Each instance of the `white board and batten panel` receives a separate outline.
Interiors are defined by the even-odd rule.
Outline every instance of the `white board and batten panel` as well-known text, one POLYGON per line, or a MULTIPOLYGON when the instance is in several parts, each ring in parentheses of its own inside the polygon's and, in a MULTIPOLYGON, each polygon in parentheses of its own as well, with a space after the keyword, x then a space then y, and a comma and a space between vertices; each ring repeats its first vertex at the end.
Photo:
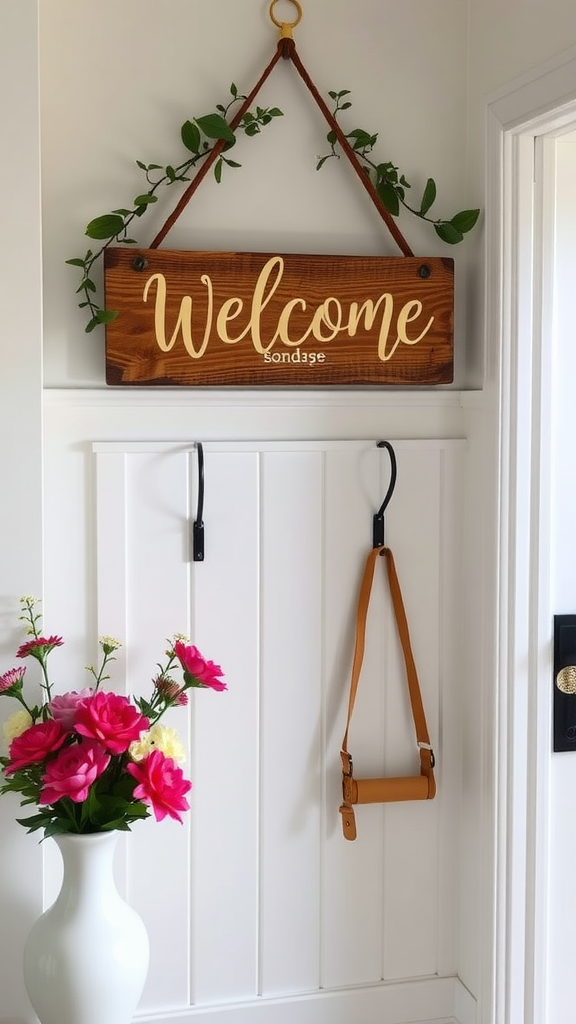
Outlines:
MULTIPOLYGON (((121 636, 127 691, 146 692, 166 639, 176 632, 188 633, 206 656, 223 665, 229 688, 224 694, 196 690, 188 709, 173 709, 170 720, 188 742, 192 809, 184 822, 142 823, 126 841, 121 873, 129 896, 146 921, 152 938, 152 968, 140 1009, 144 1020, 218 1021, 285 1021, 299 1006, 298 1020, 312 1022, 384 1019, 391 1024, 433 1018, 422 1009, 422 993, 436 1019, 456 1020, 454 907, 459 808, 458 658, 459 516, 463 441, 394 440, 398 466, 397 486, 386 514, 386 543, 392 547, 403 592, 430 731, 437 756, 438 797, 433 801, 357 808, 357 842, 344 841, 340 825, 340 748, 347 704, 358 587, 371 542, 372 518, 388 489, 389 456, 372 441, 216 441, 203 443, 205 560, 192 562, 191 531, 198 498, 198 458, 194 442, 112 441, 94 443, 97 631, 121 636)), ((375 578, 364 667, 349 743, 357 775, 416 774, 418 760, 400 652, 382 565, 375 578)))

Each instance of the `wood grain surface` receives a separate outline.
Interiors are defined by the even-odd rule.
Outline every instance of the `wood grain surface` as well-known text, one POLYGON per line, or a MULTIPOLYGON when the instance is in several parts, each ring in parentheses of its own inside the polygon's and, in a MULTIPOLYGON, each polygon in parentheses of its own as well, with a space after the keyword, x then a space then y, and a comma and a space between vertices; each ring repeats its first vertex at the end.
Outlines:
POLYGON ((112 385, 275 387, 342 385, 431 385, 451 383, 453 376, 453 331, 454 275, 453 260, 437 257, 376 257, 131 249, 117 247, 105 250, 105 308, 119 312, 117 318, 106 326, 106 381, 112 385))

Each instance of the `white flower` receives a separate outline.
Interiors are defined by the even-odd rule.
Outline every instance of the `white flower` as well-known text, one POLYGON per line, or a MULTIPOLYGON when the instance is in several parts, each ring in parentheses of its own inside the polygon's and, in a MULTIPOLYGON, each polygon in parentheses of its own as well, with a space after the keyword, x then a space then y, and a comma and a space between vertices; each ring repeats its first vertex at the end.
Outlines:
POLYGON ((175 729, 163 725, 157 724, 152 726, 150 730, 143 732, 138 740, 131 743, 128 752, 133 761, 138 762, 147 757, 154 749, 158 749, 167 757, 173 759, 175 763, 183 763, 186 759, 185 749, 175 729))
POLYGON ((9 746, 13 740, 19 736, 28 728, 33 724, 31 716, 24 708, 13 713, 6 721, 3 726, 3 731, 5 742, 9 746))
POLYGON ((103 635, 99 637, 99 643, 102 648, 106 654, 112 653, 112 651, 120 649, 122 646, 121 642, 115 638, 109 635, 103 635))

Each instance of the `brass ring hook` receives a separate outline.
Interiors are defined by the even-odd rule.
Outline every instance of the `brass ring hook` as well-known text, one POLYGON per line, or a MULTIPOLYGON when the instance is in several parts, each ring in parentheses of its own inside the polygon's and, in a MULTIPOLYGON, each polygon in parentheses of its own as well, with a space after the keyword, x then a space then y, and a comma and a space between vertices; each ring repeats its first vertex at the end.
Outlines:
POLYGON ((292 29, 298 25, 302 17, 303 12, 301 4, 296 0, 288 0, 293 4, 297 11, 297 16, 295 20, 291 22, 282 22, 278 21, 273 12, 276 4, 279 0, 272 0, 269 7, 269 14, 272 21, 281 31, 279 37, 292 39, 292 29))

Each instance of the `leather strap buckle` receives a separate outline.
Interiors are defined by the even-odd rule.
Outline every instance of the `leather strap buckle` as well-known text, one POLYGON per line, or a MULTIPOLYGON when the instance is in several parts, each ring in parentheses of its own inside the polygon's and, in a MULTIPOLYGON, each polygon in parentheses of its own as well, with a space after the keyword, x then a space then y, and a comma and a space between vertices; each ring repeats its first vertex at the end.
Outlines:
POLYGON ((430 767, 433 768, 435 767, 435 756, 432 747, 428 742, 418 741, 417 745, 420 750, 425 750, 429 751, 430 755, 430 767))

